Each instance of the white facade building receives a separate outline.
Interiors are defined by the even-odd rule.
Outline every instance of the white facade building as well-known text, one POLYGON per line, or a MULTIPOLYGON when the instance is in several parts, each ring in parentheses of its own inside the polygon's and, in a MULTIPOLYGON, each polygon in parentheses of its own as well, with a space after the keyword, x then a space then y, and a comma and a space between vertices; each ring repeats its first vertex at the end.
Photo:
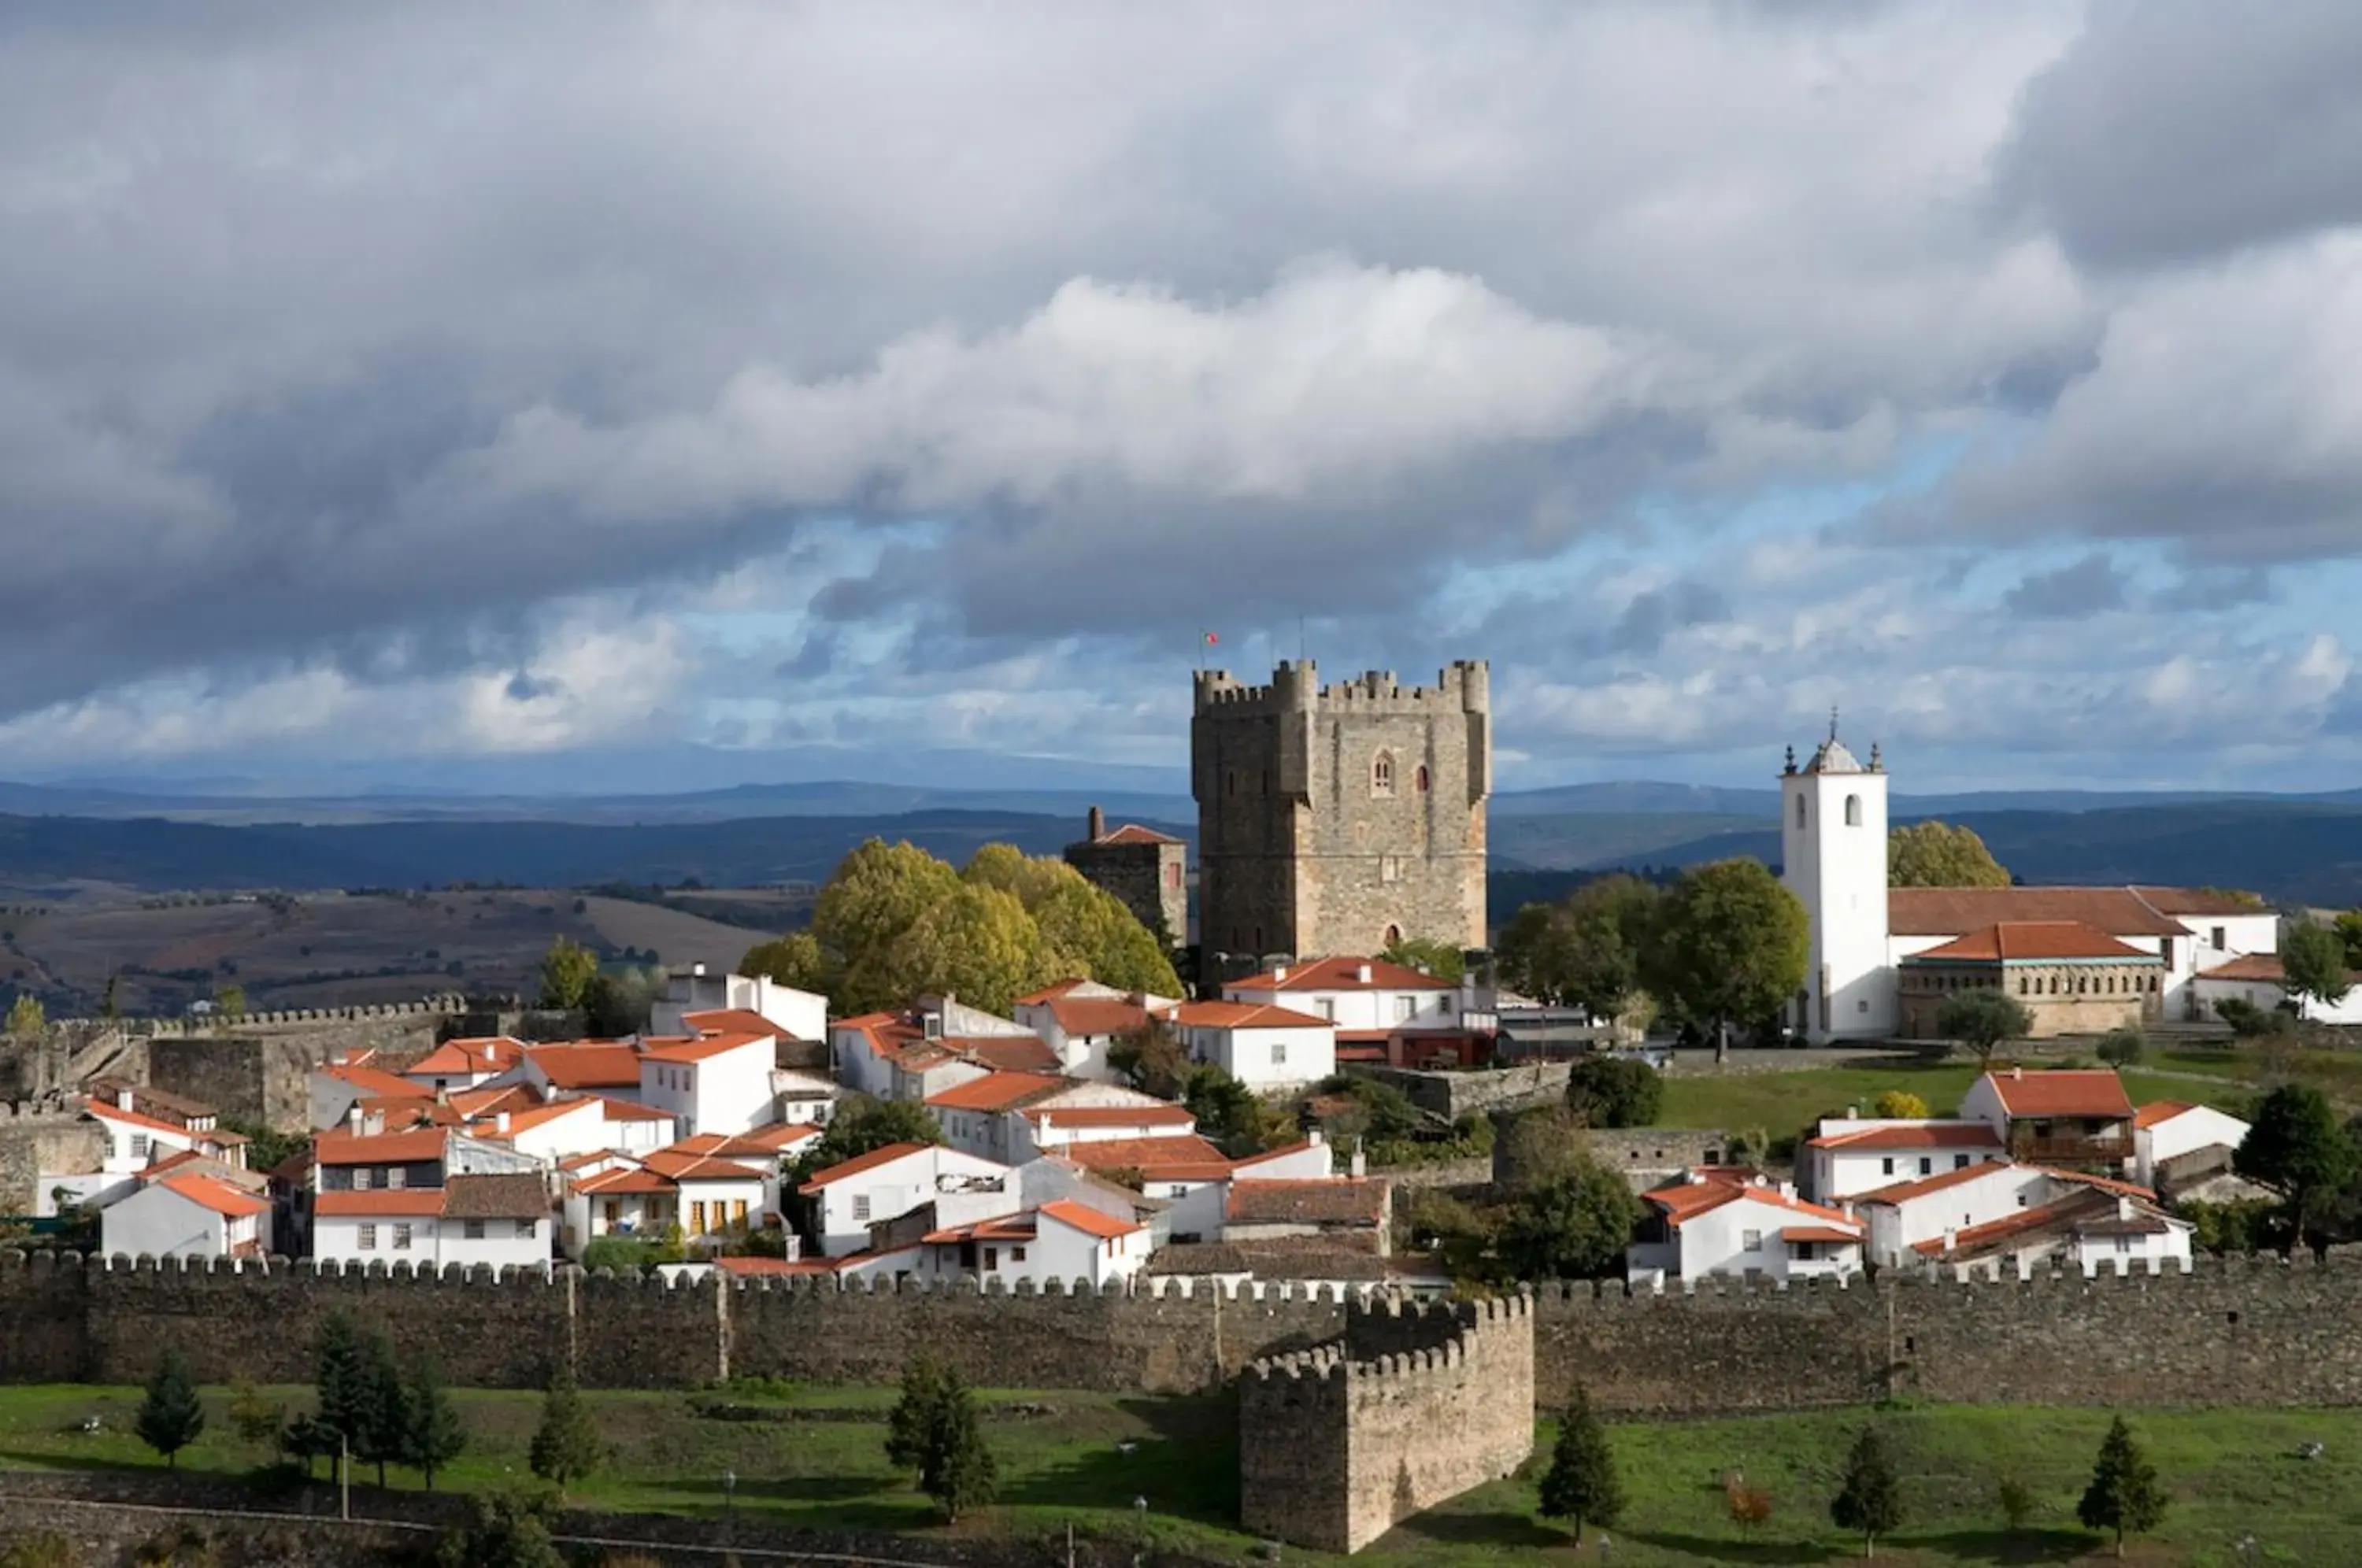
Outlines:
POLYGON ((313 1254, 321 1260, 364 1265, 379 1262, 426 1267, 469 1266, 546 1268, 551 1262, 555 1225, 546 1186, 538 1174, 451 1175, 441 1187, 330 1190, 313 1195, 313 1254))
POLYGON ((2159 1102, 2140 1108, 2134 1119, 2134 1156, 2130 1175, 2140 1187, 2158 1187, 2160 1170, 2170 1169, 2170 1163, 2216 1148, 2224 1152, 2223 1166, 2245 1140, 2251 1127, 2244 1120, 2207 1106, 2177 1102, 2159 1102))
POLYGON ((784 985, 767 977, 711 972, 704 963, 695 963, 668 975, 667 996, 653 1006, 650 1032, 669 1035, 695 1032, 701 1014, 749 1013, 786 1038, 817 1042, 827 1037, 827 998, 784 985))
POLYGON ((1863 1226, 1851 1214, 1800 1199, 1792 1191, 1718 1167, 1693 1171, 1687 1179, 1641 1195, 1650 1212, 1628 1254, 1628 1274, 1636 1281, 1756 1274, 1775 1281, 1852 1275, 1862 1268, 1863 1226))
POLYGON ((1337 1025, 1323 1017, 1264 1001, 1229 1000, 1182 1004, 1172 1017, 1185 1049, 1193 1060, 1214 1064, 1252 1089, 1265 1093, 1319 1082, 1335 1074, 1337 1025))
POLYGON ((1838 741, 1833 721, 1830 735, 1801 770, 1791 758, 1782 779, 1783 882, 1814 916, 1806 985, 1791 1010, 1791 1023, 1815 1041, 1850 1037, 1883 1038, 1894 1034, 1899 1023, 1895 977, 1888 941, 1888 781, 1876 747, 1864 766, 1838 741))
POLYGON ((1010 1167, 940 1145, 900 1143, 882 1148, 817 1173, 800 1185, 799 1196, 811 1206, 811 1225, 825 1255, 837 1258, 867 1249, 871 1225, 896 1219, 926 1203, 935 1203, 941 1215, 960 1197, 1004 1193, 1010 1167))
POLYGON ((140 1185, 138 1190, 109 1205, 101 1214, 102 1251, 108 1256, 196 1257, 211 1259, 263 1258, 271 1251, 271 1205, 269 1199, 208 1176, 192 1174, 170 1176, 140 1185))
POLYGON ((1368 1035, 1398 1032, 1460 1031, 1473 1002, 1473 993, 1407 966, 1371 957, 1336 956, 1274 969, 1224 985, 1223 995, 1228 1001, 1271 1006, 1323 1019, 1341 1032, 1368 1035))
POLYGON ((736 1133, 769 1122, 775 1100, 771 1086, 777 1049, 775 1034, 727 1032, 695 1038, 650 1041, 641 1054, 638 1101, 674 1117, 676 1137, 705 1132, 736 1133))

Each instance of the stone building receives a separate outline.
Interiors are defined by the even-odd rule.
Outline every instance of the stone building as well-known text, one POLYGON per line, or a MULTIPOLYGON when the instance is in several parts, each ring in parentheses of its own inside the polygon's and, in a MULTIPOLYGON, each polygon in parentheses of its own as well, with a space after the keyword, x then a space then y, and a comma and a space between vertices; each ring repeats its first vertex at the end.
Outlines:
POLYGON ((1946 1001, 1965 989, 1996 990, 2021 1002, 2033 1019, 2029 1038, 2104 1032, 2117 1026, 2155 1024, 2161 1017, 2165 959, 2078 922, 2003 922, 1905 957, 1897 967, 1902 1037, 1912 1039, 1939 1039, 1938 1017, 1946 1001))
POLYGON ((1493 785, 1488 667, 1482 661, 1456 661, 1432 687, 1401 688, 1391 673, 1374 672, 1323 689, 1312 661, 1277 665, 1269 686, 1245 687, 1225 671, 1198 672, 1192 732, 1192 790, 1199 809, 1199 940, 1207 954, 1239 958, 1376 953, 1403 938, 1424 938, 1468 948, 1485 943, 1486 803, 1493 785))
POLYGON ((1185 841, 1133 823, 1108 831, 1101 808, 1091 807, 1085 838, 1065 847, 1064 859, 1080 874, 1123 903, 1150 932, 1160 932, 1169 944, 1179 946, 1188 939, 1185 841))

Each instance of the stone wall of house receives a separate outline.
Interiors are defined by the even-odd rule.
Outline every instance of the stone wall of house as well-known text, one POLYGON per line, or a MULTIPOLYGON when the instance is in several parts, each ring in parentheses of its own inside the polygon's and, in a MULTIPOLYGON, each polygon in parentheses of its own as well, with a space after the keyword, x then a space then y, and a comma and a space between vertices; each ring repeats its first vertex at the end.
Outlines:
POLYGON ((105 1135, 98 1124, 82 1116, 70 1101, 52 1097, 40 1101, 0 1103, 0 1214, 32 1214, 38 1210, 42 1173, 94 1173, 105 1163, 105 1135))
POLYGON ((2157 963, 2027 965, 1904 964, 1897 971, 1902 1038, 1929 1040, 1942 1038, 1938 1020, 1944 1003, 1963 988, 1998 989, 2022 1002, 2033 1016, 2032 1038, 2046 1039, 2105 1032, 2119 1026, 2152 1024, 2162 1019, 2161 967, 2157 963))
POLYGON ((1559 1103, 1563 1098, 1570 1070, 1568 1063, 1540 1063, 1481 1071, 1455 1071, 1391 1066, 1374 1063, 1341 1064, 1341 1072, 1382 1081, 1398 1088, 1418 1108, 1452 1122, 1471 1114, 1559 1103))
POLYGON ((1516 1469, 1532 1452, 1534 1393, 1534 1324, 1530 1299, 1514 1297, 1463 1304, 1388 1304, 1374 1311, 1349 1310, 1342 1342, 1253 1364, 1240 1382, 1242 1520, 1248 1530, 1318 1550, 1351 1552, 1376 1539, 1401 1520, 1516 1469))
MULTIPOLYGON (((795 1279, 726 1286, 580 1275, 418 1275, 279 1264, 265 1270, 98 1264, 0 1251, 0 1382, 139 1382, 168 1345, 183 1349, 206 1380, 307 1381, 320 1321, 333 1309, 385 1328, 404 1353, 432 1350, 455 1384, 532 1387, 568 1360, 589 1386, 689 1387, 746 1373, 820 1382, 890 1382, 919 1349, 949 1360, 977 1384, 1172 1393, 1220 1387, 1253 1362, 1346 1338, 1347 1307, 1336 1292, 1168 1280, 1135 1291, 865 1287, 795 1279)), ((1614 1286, 1546 1284, 1533 1292, 1536 1397, 1553 1407, 1579 1382, 1608 1410, 1685 1414, 1856 1404, 1900 1394, 1948 1401, 2108 1405, 2362 1404, 2362 1253, 2338 1250, 2324 1264, 2202 1260, 2187 1272, 1943 1280, 1888 1273, 1873 1283, 1773 1286, 1710 1280, 1661 1296, 1614 1286)), ((1357 1343, 1381 1353, 1373 1318, 1357 1343)))
POLYGON ((1233 955, 1369 954, 1385 947, 1388 932, 1476 948, 1485 944, 1486 806, 1492 787, 1488 668, 1481 661, 1454 663, 1433 687, 1405 688, 1379 671, 1323 689, 1313 662, 1279 665, 1269 686, 1247 688, 1220 671, 1198 674, 1192 730, 1193 793, 1199 806, 1200 940, 1206 952, 1233 955))
POLYGON ((1118 899, 1151 933, 1162 928, 1174 944, 1185 943, 1188 933, 1186 878, 1187 845, 1178 842, 1121 843, 1095 842, 1087 838, 1066 845, 1063 858, 1087 879, 1118 899))

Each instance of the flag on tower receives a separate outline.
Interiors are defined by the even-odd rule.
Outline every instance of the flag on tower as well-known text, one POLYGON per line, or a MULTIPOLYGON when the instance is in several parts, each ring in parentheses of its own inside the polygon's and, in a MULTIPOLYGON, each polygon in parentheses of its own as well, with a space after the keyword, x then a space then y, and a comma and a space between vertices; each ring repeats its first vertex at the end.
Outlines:
POLYGON ((1209 646, 1217 646, 1219 642, 1219 637, 1217 634, 1209 630, 1202 632, 1203 645, 1209 646))

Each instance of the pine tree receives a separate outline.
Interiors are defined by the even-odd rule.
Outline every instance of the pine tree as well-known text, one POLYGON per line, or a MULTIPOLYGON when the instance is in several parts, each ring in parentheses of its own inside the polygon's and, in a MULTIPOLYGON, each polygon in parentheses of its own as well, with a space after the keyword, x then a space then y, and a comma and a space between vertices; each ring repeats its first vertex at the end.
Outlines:
POLYGON ((530 1445, 529 1461, 532 1472, 557 1486, 562 1494, 570 1482, 590 1474, 604 1459, 604 1445, 569 1370, 561 1368, 552 1380, 545 1402, 541 1420, 530 1445))
POLYGON ((991 1502, 998 1490, 997 1465, 983 1435, 980 1419, 970 1393, 955 1374, 944 1374, 928 1430, 919 1487, 940 1505, 948 1522, 991 1502))
POLYGON ((167 1458, 168 1467, 176 1467, 177 1452, 195 1441, 204 1430, 205 1419, 187 1359, 176 1349, 167 1350, 159 1367, 147 1385, 145 1397, 136 1418, 136 1430, 143 1441, 167 1458))
POLYGON ((1865 1558, 1873 1556, 1876 1538, 1898 1529, 1903 1521, 1899 1485, 1877 1428, 1865 1425, 1858 1436, 1848 1458, 1843 1486, 1830 1503, 1830 1516, 1838 1528, 1860 1532, 1864 1540, 1865 1558))
POLYGON ((312 1425, 322 1453, 333 1459, 346 1444, 358 1452, 368 1415, 368 1392, 361 1342, 351 1319, 342 1312, 331 1313, 323 1323, 315 1371, 316 1414, 312 1425))
POLYGON ((2122 1416, 2115 1417, 2100 1450, 2092 1480, 2078 1506, 2078 1518, 2089 1529, 2115 1531, 2115 1554, 2121 1558, 2125 1534, 2149 1531, 2162 1522, 2169 1499, 2155 1468, 2137 1443, 2122 1416))
POLYGON ((922 1472, 926 1460, 929 1440, 944 1394, 944 1374, 930 1358, 922 1356, 907 1364, 902 1379, 900 1396, 889 1415, 886 1456, 896 1467, 913 1472, 922 1472))
POLYGON ((1545 1517, 1571 1520, 1575 1543, 1579 1546, 1585 1523, 1606 1527, 1618 1521, 1625 1503, 1610 1445, 1583 1388, 1576 1387, 1561 1421, 1551 1464, 1540 1486, 1540 1510, 1545 1517))
POLYGON ((422 1472, 427 1490, 433 1490, 436 1473, 465 1450, 469 1434, 440 1379, 435 1362, 430 1355, 417 1362, 408 1384, 405 1412, 407 1423, 402 1460, 422 1472))
POLYGON ((401 1462, 406 1456, 409 1430, 409 1393, 389 1336, 381 1329, 365 1342, 360 1351, 360 1401, 358 1429, 350 1434, 353 1456, 376 1466, 379 1485, 385 1486, 387 1464, 401 1462))

